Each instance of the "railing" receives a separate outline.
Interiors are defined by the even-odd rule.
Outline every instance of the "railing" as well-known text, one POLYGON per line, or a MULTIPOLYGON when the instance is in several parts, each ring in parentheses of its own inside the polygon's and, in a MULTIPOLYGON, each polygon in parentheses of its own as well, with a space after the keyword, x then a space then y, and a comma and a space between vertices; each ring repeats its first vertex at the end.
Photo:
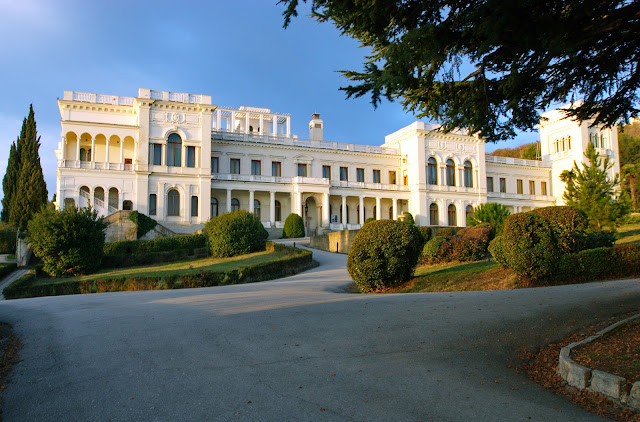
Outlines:
POLYGON ((123 170, 130 171, 134 170, 134 166, 131 164, 111 163, 85 161, 71 160, 58 160, 58 168, 80 168, 85 169, 108 170, 116 170, 121 171, 123 170))
POLYGON ((555 198, 551 196, 545 195, 539 195, 523 194, 500 192, 488 192, 488 198, 512 199, 519 200, 545 201, 549 202, 553 202, 555 198))
POLYGON ((551 167, 551 163, 547 161, 534 160, 522 159, 510 157, 504 157, 498 156, 486 155, 484 160, 488 163, 508 164, 517 165, 521 165, 535 167, 551 167))
POLYGON ((331 186, 336 187, 358 188, 363 189, 391 190, 398 191, 409 191, 409 186, 395 184, 391 184, 371 183, 363 182, 343 181, 331 180, 331 186))
POLYGON ((104 209, 105 207, 104 201, 103 200, 98 198, 94 198, 94 205, 98 206, 99 207, 104 209))
POLYGON ((219 180, 239 181, 254 182, 284 183, 289 184, 293 180, 290 178, 278 177, 272 176, 252 175, 240 174, 218 173, 212 174, 212 179, 219 180))
POLYGON ((394 155, 398 155, 398 150, 394 148, 385 148, 376 146, 331 142, 318 140, 302 139, 295 138, 282 135, 263 134, 252 132, 248 133, 233 131, 227 131, 223 129, 212 129, 212 139, 216 139, 236 141, 260 143, 266 143, 282 145, 310 147, 316 148, 381 154, 394 155))
POLYGON ((110 205, 108 207, 109 216, 110 215, 118 211, 118 209, 117 208, 110 205))
POLYGON ((68 100, 84 102, 95 103, 118 105, 125 105, 129 106, 133 105, 134 99, 133 97, 124 97, 120 96, 108 95, 89 93, 70 91, 64 91, 64 100, 68 100))
POLYGON ((80 190, 80 196, 81 196, 89 200, 90 200, 90 196, 89 192, 84 190, 80 190))

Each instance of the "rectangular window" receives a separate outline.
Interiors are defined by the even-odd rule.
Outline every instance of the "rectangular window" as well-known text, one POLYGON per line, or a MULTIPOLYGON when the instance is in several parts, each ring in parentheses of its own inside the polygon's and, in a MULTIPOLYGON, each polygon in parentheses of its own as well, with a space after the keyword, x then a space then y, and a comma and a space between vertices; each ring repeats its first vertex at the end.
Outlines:
POLYGON ((196 157, 195 151, 195 147, 193 146, 188 146, 187 149, 187 167, 195 167, 195 155, 196 157))
POLYGON ((251 163, 251 175, 261 175, 261 161, 259 160, 252 160, 251 163))
POLYGON ((162 163, 162 145, 158 144, 150 144, 150 163, 154 165, 161 165, 162 163))
POLYGON ((211 160, 211 168, 212 174, 220 173, 219 172, 219 157, 212 157, 211 160))
POLYGON ((547 183, 543 181, 541 183, 541 195, 547 196, 547 183))
POLYGON ((521 179, 517 179, 517 194, 523 194, 523 181, 521 179))
POLYGON ((191 196, 191 216, 194 217, 198 216, 198 197, 196 196, 191 196))
POLYGON ((156 194, 150 194, 149 197, 149 215, 156 215, 157 202, 157 198, 156 194))
POLYGON ((403 175, 403 185, 407 186, 408 184, 408 175, 403 175))
POLYGON ((340 167, 340 181, 348 181, 348 168, 346 167, 340 167))
POLYGON ((493 181, 493 177, 487 177, 487 192, 494 192, 493 181))
POLYGON ((380 170, 373 170, 373 183, 381 183, 380 174, 380 170))
POLYGON ((535 181, 529 181, 529 194, 531 195, 535 195, 535 181))
POLYGON ((502 193, 506 193, 506 179, 504 178, 500 178, 500 192, 502 193))
POLYGON ((322 172, 322 177, 326 179, 331 179, 331 166, 327 165, 323 165, 322 172))
POLYGON ((396 184, 396 172, 394 171, 389 171, 389 184, 396 184))
POLYGON ((230 161, 230 169, 229 173, 234 174, 240 174, 240 159, 231 158, 230 161))
POLYGON ((301 177, 307 177, 307 164, 298 164, 298 176, 301 177))
POLYGON ((364 182, 364 169, 362 168, 357 168, 356 173, 357 178, 357 182, 364 182))
POLYGON ((272 162, 272 176, 277 177, 281 177, 281 162, 272 162))

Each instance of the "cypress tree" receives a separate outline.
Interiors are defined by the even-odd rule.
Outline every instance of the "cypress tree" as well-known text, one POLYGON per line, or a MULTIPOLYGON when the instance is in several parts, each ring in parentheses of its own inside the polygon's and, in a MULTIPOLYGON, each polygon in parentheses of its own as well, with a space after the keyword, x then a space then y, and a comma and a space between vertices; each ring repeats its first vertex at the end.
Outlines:
POLYGON ((39 156, 40 139, 37 135, 37 131, 34 112, 31 104, 29 114, 23 125, 23 129, 17 147, 17 151, 20 158, 20 166, 17 183, 17 187, 13 197, 12 204, 10 210, 9 222, 18 226, 23 230, 26 230, 28 222, 36 212, 40 210, 42 206, 47 203, 47 191, 39 156))
POLYGON ((2 200, 2 210, 0 214, 0 220, 6 223, 10 221, 11 206, 17 186, 17 181, 19 172, 20 160, 17 150, 16 141, 11 146, 6 172, 2 184, 4 196, 2 200))

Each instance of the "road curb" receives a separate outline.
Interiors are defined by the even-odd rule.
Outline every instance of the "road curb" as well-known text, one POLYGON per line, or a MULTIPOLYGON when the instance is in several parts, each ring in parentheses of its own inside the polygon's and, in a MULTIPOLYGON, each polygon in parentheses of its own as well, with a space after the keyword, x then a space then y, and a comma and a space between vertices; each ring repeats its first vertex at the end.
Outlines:
POLYGON ((600 393, 618 402, 623 405, 630 407, 636 410, 640 410, 640 381, 636 381, 629 389, 625 378, 621 377, 598 370, 593 370, 579 364, 572 360, 570 356, 572 349, 588 343, 600 338, 610 332, 621 326, 635 321, 640 319, 640 314, 618 322, 579 342, 572 343, 562 348, 559 355, 559 360, 557 370, 557 374, 565 380, 569 385, 582 390, 587 390, 600 393))

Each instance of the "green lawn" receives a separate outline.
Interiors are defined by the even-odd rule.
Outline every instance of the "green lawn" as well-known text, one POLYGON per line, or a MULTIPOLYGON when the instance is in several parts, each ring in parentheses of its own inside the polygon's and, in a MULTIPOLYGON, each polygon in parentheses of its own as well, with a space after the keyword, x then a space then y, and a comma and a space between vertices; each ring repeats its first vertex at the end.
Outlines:
POLYGON ((630 224, 623 225, 617 228, 617 239, 616 244, 640 243, 640 223, 630 224))
POLYGON ((67 278, 56 278, 44 277, 33 280, 30 284, 35 285, 62 283, 73 281, 130 277, 152 277, 189 274, 198 273, 205 270, 213 272, 223 272, 231 270, 238 270, 242 268, 273 261, 289 256, 283 252, 271 252, 263 251, 229 258, 206 258, 180 261, 163 264, 156 264, 147 266, 112 269, 105 269, 89 275, 67 278))
POLYGON ((407 283, 391 291, 395 293, 442 292, 482 290, 509 289, 517 287, 515 283, 516 279, 514 274, 509 270, 501 269, 498 264, 493 261, 481 261, 469 263, 450 263, 420 266, 416 270, 414 279, 407 283))

